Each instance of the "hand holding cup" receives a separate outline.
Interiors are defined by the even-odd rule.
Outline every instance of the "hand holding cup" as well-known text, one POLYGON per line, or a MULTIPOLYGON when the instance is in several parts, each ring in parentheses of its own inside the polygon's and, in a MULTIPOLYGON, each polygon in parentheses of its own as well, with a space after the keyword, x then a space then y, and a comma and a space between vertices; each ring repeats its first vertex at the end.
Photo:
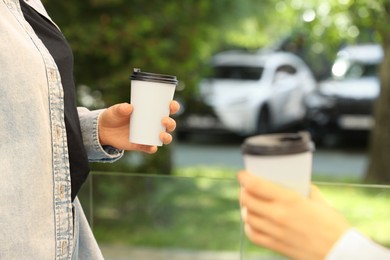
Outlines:
POLYGON ((132 75, 130 76, 131 84, 131 103, 134 108, 134 110, 130 118, 130 128, 129 139, 131 143, 156 146, 162 146, 163 144, 160 138, 160 133, 166 131, 165 126, 161 123, 161 119, 169 116, 169 105, 173 98, 176 86, 178 83, 176 76, 166 75, 144 72, 142 72, 138 69, 134 69, 132 75))
POLYGON ((245 167, 247 171, 283 186, 294 190, 304 196, 308 196, 310 188, 312 165, 312 153, 314 149, 314 145, 308 132, 300 132, 298 133, 291 133, 269 134, 255 136, 246 138, 242 146, 242 150, 245 167))
MULTIPOLYGON (((102 112, 99 117, 98 131, 100 143, 102 145, 109 145, 122 150, 131 150, 142 151, 148 153, 153 153, 157 151, 157 146, 138 144, 136 144, 129 142, 129 118, 133 111, 133 105, 126 103, 113 105, 102 112)), ((168 116, 161 119, 160 122, 165 128, 163 132, 160 132, 159 136, 162 143, 167 144, 171 143, 172 137, 169 133, 173 131, 176 127, 176 121, 168 116)), ((169 105, 169 114, 174 114, 178 112, 180 108, 179 102, 171 101, 169 105)))

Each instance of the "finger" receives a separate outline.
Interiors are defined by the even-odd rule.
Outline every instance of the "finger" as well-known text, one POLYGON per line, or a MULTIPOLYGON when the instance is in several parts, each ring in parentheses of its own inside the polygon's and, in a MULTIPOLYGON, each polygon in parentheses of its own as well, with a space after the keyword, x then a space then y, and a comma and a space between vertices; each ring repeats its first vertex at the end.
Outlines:
MULTIPOLYGON (((275 219, 264 217, 255 213, 255 212, 251 210, 246 208, 245 217, 245 223, 249 225, 254 229, 261 232, 262 233, 266 234, 278 239, 282 239, 286 236, 289 229, 285 224, 284 226, 284 221, 279 221, 279 219, 275 219)), ((268 214, 271 215, 273 214, 268 214)))
POLYGON ((279 208, 273 209, 275 208, 272 203, 272 201, 258 197, 253 196, 252 194, 248 192, 243 188, 241 191, 240 198, 241 205, 253 214, 271 219, 275 219, 276 212, 280 211, 280 209, 279 208))
POLYGON ((173 119, 169 117, 165 117, 164 119, 163 117, 162 123, 165 127, 167 131, 167 132, 171 132, 175 130, 176 128, 176 121, 173 119))
POLYGON ((161 132, 160 135, 160 140, 164 143, 162 144, 166 145, 171 143, 173 139, 172 135, 166 132, 161 132))
POLYGON ((256 175, 250 173, 246 171, 240 171, 238 174, 238 179, 241 185, 245 187, 246 191, 253 194, 254 196, 269 200, 288 200, 292 198, 297 196, 298 194, 289 189, 283 187, 265 179, 256 175))
POLYGON ((281 226, 276 225, 271 221, 258 217, 253 217, 256 215, 251 215, 248 211, 245 223, 247 225, 254 231, 257 233, 260 233, 266 235, 275 239, 278 239, 283 238, 285 232, 279 227, 281 226))
POLYGON ((142 152, 149 153, 149 154, 154 153, 158 150, 157 147, 157 146, 148 145, 140 144, 130 143, 123 149, 126 150, 133 150, 142 152))
POLYGON ((141 145, 139 145, 136 149, 136 150, 144 152, 149 154, 153 154, 153 153, 157 152, 157 146, 141 145))
POLYGON ((133 109, 133 106, 131 104, 127 103, 121 103, 123 104, 118 104, 117 107, 117 111, 116 111, 118 115, 124 116, 128 116, 132 113, 133 109))
POLYGON ((173 100, 172 102, 171 100, 170 107, 170 114, 174 114, 178 112, 180 109, 180 105, 177 101, 173 100))
POLYGON ((275 243, 275 239, 274 239, 270 236, 266 234, 265 234, 258 230, 256 230, 249 225, 250 224, 245 224, 244 227, 244 231, 246 235, 251 241, 257 245, 263 246, 267 248, 274 249, 275 247, 273 244, 275 243))
POLYGON ((118 117, 129 116, 131 113, 133 109, 133 107, 131 104, 125 103, 120 103, 122 104, 117 104, 112 106, 107 109, 107 111, 111 117, 118 117))
POLYGON ((248 225, 245 225, 244 230, 246 235, 254 244, 259 245, 277 252, 281 253, 285 255, 291 255, 295 253, 295 252, 294 248, 290 247, 279 240, 273 237, 256 230, 252 228, 248 225))
POLYGON ((101 119, 103 124, 107 121, 111 121, 111 124, 117 122, 121 122, 131 114, 133 110, 133 106, 131 104, 125 103, 121 103, 123 104, 118 104, 111 106, 105 110, 102 114, 101 119))
POLYGON ((158 149, 157 146, 151 146, 153 147, 149 147, 145 152, 149 154, 153 154, 157 152, 158 149))

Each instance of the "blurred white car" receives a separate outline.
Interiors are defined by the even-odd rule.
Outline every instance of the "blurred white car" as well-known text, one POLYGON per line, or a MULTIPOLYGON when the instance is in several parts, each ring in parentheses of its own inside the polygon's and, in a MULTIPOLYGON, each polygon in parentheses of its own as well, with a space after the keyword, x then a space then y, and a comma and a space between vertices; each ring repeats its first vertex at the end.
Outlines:
POLYGON ((332 135, 338 137, 357 134, 365 134, 369 132, 373 126, 374 122, 372 114, 374 104, 380 93, 380 84, 378 76, 378 69, 383 57, 383 50, 381 46, 377 44, 348 45, 339 51, 332 67, 332 77, 326 80, 319 82, 317 89, 306 99, 308 126, 313 138, 319 143, 328 136, 332 135))
POLYGON ((282 52, 265 52, 251 53, 239 51, 227 51, 214 56, 211 62, 213 72, 211 77, 202 81, 199 90, 202 100, 212 108, 219 120, 227 130, 245 136, 260 133, 266 133, 280 130, 286 127, 302 123, 305 117, 305 111, 304 100, 306 95, 314 89, 316 82, 312 72, 300 58, 290 53, 282 52))

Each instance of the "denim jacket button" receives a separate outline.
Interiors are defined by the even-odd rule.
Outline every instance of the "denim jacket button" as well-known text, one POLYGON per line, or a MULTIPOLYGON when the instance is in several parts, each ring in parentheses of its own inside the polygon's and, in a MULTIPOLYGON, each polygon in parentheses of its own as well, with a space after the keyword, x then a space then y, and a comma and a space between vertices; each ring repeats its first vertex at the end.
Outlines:
POLYGON ((61 137, 61 129, 58 125, 55 129, 56 137, 57 139, 61 137))
POLYGON ((48 76, 49 82, 54 82, 56 80, 55 75, 56 77, 56 73, 53 69, 49 69, 48 72, 48 76))
POLYGON ((60 198, 64 198, 65 189, 64 185, 61 185, 60 188, 60 198))

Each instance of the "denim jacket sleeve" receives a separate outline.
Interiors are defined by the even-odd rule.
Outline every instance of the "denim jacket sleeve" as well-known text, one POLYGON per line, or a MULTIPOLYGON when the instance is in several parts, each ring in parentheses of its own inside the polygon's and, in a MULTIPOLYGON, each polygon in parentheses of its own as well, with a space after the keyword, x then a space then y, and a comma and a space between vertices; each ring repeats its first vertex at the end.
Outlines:
POLYGON ((104 110, 97 110, 91 111, 83 107, 79 107, 78 110, 80 121, 82 135, 85 148, 87 152, 89 161, 92 162, 115 162, 123 156, 124 152, 123 150, 120 150, 111 146, 102 146, 99 141, 98 125, 99 115, 104 110))

